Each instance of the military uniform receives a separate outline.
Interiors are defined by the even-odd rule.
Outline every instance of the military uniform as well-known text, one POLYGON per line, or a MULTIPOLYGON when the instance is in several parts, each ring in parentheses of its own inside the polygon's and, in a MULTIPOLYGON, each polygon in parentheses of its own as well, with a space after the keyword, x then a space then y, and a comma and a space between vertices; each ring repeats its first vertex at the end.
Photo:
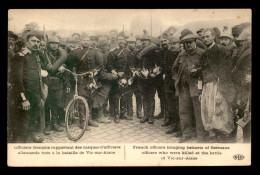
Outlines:
MULTIPOLYGON (((251 112, 251 83, 246 83, 245 80, 246 75, 251 75, 252 67, 252 53, 250 43, 246 43, 246 44, 240 47, 235 47, 235 51, 232 56, 234 61, 235 61, 232 71, 232 79, 235 84, 236 88, 238 92, 236 98, 233 108, 233 111, 238 110, 237 116, 240 118, 244 117, 246 108, 248 108, 248 112, 251 112)), ((251 122, 249 122, 243 129, 243 141, 246 142, 250 142, 251 138, 251 122)), ((232 134, 234 139, 236 135, 237 131, 237 126, 232 134)), ((239 36, 239 38, 243 37, 239 36)))
POLYGON ((157 54, 158 56, 156 58, 156 65, 162 68, 162 72, 154 79, 154 82, 155 88, 158 94, 158 96, 160 100, 160 105, 161 111, 160 115, 162 115, 166 121, 167 116, 165 116, 165 95, 164 86, 161 86, 164 84, 163 75, 165 72, 164 68, 166 58, 166 54, 168 49, 166 48, 162 48, 159 50, 157 50, 157 54))
MULTIPOLYGON (((141 119, 143 116, 142 110, 143 106, 143 94, 142 83, 143 79, 137 76, 135 76, 133 87, 137 89, 136 91, 135 89, 134 93, 136 98, 136 108, 137 118, 141 119)), ((141 71, 143 67, 142 66, 142 60, 137 59, 137 57, 135 57, 134 65, 135 71, 139 72, 141 71)), ((141 51, 143 49, 138 49, 140 50, 136 50, 135 53, 137 56, 141 51)))
MULTIPOLYGON (((155 107, 155 99, 154 99, 156 91, 154 83, 154 78, 150 76, 151 74, 149 73, 148 79, 144 79, 142 82, 142 88, 141 92, 143 93, 143 99, 144 117, 139 121, 142 123, 146 121, 148 121, 151 125, 153 122, 153 118, 155 107)), ((151 44, 146 47, 139 53, 137 57, 141 62, 141 67, 148 70, 150 72, 154 69, 156 64, 156 60, 158 55, 156 51, 160 48, 154 44, 151 44)))
POLYGON ((13 59, 14 59, 11 70, 11 81, 13 84, 13 88, 12 94, 14 109, 12 117, 11 122, 12 127, 15 128, 14 135, 19 137, 18 142, 26 142, 26 135, 32 136, 33 141, 38 142, 42 142, 44 138, 36 139, 35 140, 36 134, 39 130, 38 121, 40 118, 40 113, 42 105, 43 93, 42 89, 43 85, 41 74, 41 70, 42 68, 41 63, 45 62, 42 54, 38 51, 32 51, 25 47, 23 50, 15 55, 13 59), (28 100, 30 103, 30 110, 26 111, 22 109, 21 104, 24 100, 28 100))
POLYGON ((181 51, 175 51, 167 50, 165 58, 164 71, 165 77, 164 84, 165 98, 166 96, 165 103, 165 108, 166 114, 165 114, 169 119, 172 125, 175 125, 175 127, 174 131, 177 131, 179 128, 180 123, 179 125, 180 120, 179 115, 179 105, 178 98, 179 97, 175 96, 175 90, 174 81, 172 78, 172 67, 178 55, 181 51))
MULTIPOLYGON (((175 82, 176 94, 179 98, 179 114, 181 123, 181 127, 183 138, 187 139, 192 137, 194 132, 198 134, 197 135, 198 139, 202 140, 206 134, 202 122, 201 117, 201 113, 200 102, 198 98, 200 94, 197 84, 198 82, 199 73, 201 69, 200 64, 202 55, 206 51, 197 47, 196 49, 191 52, 181 52, 178 56, 173 66, 173 77, 175 82), (196 67, 197 71, 197 74, 192 74, 190 71, 196 67), (195 118, 196 125, 196 130, 194 131, 193 122, 195 118)), ((193 36, 187 36, 182 39, 184 40, 189 38, 193 39, 193 36)))
MULTIPOLYGON (((72 70, 74 69, 77 74, 85 73, 90 71, 94 72, 94 70, 99 70, 103 68, 103 63, 102 59, 103 59, 101 54, 98 50, 93 48, 89 46, 90 47, 84 48, 80 47, 72 51, 68 56, 67 60, 65 61, 65 65, 68 69, 72 70)), ((92 119, 92 108, 96 108, 99 107, 98 104, 98 100, 97 102, 95 98, 92 97, 95 95, 90 93, 92 92, 88 89, 89 79, 89 78, 85 76, 78 76, 78 91, 79 95, 84 97, 88 102, 90 115, 89 119, 89 125, 98 126, 92 119)), ((84 116, 83 106, 81 106, 80 109, 80 116, 84 116)), ((95 75, 95 80, 97 83, 97 78, 95 75)), ((69 84, 66 85, 69 87, 69 84)))
POLYGON ((126 48, 120 47, 119 46, 109 52, 107 62, 107 66, 108 72, 110 72, 114 69, 117 73, 121 73, 123 75, 116 81, 112 81, 111 83, 112 85, 109 99, 111 111, 111 115, 116 117, 115 118, 115 122, 116 122, 120 121, 118 119, 120 115, 121 118, 125 118, 127 114, 127 109, 125 97, 122 97, 121 102, 119 100, 122 94, 126 89, 123 87, 119 87, 119 86, 118 82, 122 80, 123 79, 127 80, 129 77, 129 71, 127 59, 127 54, 128 56, 129 52, 126 48), (119 102, 120 104, 120 113, 122 114, 119 114, 119 102))
POLYGON ((67 53, 64 50, 60 49, 54 51, 50 49, 46 52, 46 61, 49 65, 47 70, 49 74, 48 79, 48 96, 45 105, 45 118, 46 124, 49 130, 50 124, 51 124, 54 130, 57 131, 62 131, 62 130, 58 125, 59 121, 57 120, 63 121, 65 120, 64 109, 63 110, 64 107, 62 101, 64 84, 65 78, 62 74, 58 72, 58 67, 62 65, 65 61, 67 57, 67 53), (52 115, 51 120, 50 119, 50 110, 52 115))

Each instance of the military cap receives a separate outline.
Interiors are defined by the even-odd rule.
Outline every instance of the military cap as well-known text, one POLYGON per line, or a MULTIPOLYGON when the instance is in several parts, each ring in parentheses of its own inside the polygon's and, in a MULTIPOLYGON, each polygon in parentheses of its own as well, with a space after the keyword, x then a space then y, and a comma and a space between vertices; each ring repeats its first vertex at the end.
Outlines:
POLYGON ((90 36, 90 40, 93 40, 98 41, 99 37, 98 39, 98 36, 90 36))
POLYGON ((216 27, 214 27, 213 30, 214 30, 217 37, 219 37, 221 34, 220 30, 216 27))
POLYGON ((123 37, 126 38, 126 36, 124 32, 123 31, 119 33, 118 34, 117 36, 119 37, 123 37))
POLYGON ((75 40, 72 38, 67 38, 66 41, 66 43, 75 43, 75 40))
POLYGON ((161 35, 160 40, 166 40, 164 39, 168 40, 169 39, 169 35, 165 32, 161 35))
POLYGON ((229 37, 227 38, 233 39, 232 35, 230 34, 232 33, 228 33, 226 30, 225 32, 221 32, 223 33, 218 37, 220 38, 225 37, 229 37))
POLYGON ((203 32, 204 30, 204 28, 199 29, 196 33, 198 34, 199 32, 203 32))
POLYGON ((127 40, 127 42, 136 42, 136 38, 132 36, 130 36, 127 40))
POLYGON ((42 32, 38 31, 31 31, 27 33, 26 39, 28 40, 30 37, 34 36, 40 40, 41 40, 43 35, 42 36, 42 32))
POLYGON ((78 35, 80 37, 82 36, 78 33, 73 33, 72 36, 73 38, 74 35, 78 35))
POLYGON ((181 41, 183 37, 187 35, 192 34, 193 36, 193 32, 189 29, 185 29, 181 31, 181 34, 180 39, 181 41))
POLYGON ((190 40, 194 40, 198 39, 198 36, 196 36, 192 34, 189 34, 185 36, 181 39, 181 43, 182 42, 190 40))
POLYGON ((234 35, 240 35, 243 31, 243 26, 241 25, 237 25, 233 27, 232 28, 232 35, 236 34, 234 35))
POLYGON ((100 47, 107 45, 109 45, 109 41, 108 41, 107 37, 100 37, 98 41, 98 42, 97 46, 100 47))
POLYGON ((40 43, 40 45, 45 45, 47 43, 45 41, 41 40, 40 43))
POLYGON ((59 43, 59 45, 64 46, 66 46, 66 43, 64 39, 61 39, 59 43))
POLYGON ((59 43, 60 42, 58 38, 57 37, 53 37, 49 39, 48 42, 49 43, 59 43))
POLYGON ((12 31, 8 31, 8 37, 13 38, 16 40, 18 39, 18 35, 17 35, 13 32, 12 31))
POLYGON ((140 40, 141 37, 138 35, 135 36, 136 40, 140 40))
POLYGON ((140 40, 151 40, 151 38, 147 31, 144 29, 143 31, 144 33, 142 37, 141 36, 140 40))
POLYGON ((236 40, 240 40, 244 41, 248 39, 250 36, 250 34, 248 32, 244 31, 238 36, 240 37, 236 38, 236 40))
POLYGON ((171 43, 175 43, 180 42, 179 38, 177 37, 170 37, 169 39, 169 43, 168 41, 169 45, 171 43))

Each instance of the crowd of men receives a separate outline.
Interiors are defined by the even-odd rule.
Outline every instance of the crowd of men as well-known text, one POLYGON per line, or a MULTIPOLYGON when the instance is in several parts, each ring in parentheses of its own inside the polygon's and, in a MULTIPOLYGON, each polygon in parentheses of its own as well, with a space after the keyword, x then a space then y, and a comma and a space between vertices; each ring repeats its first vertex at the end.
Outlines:
MULTIPOLYGON (((152 38, 145 30, 142 36, 125 36, 124 32, 119 33, 115 30, 111 30, 108 36, 82 36, 75 32, 71 38, 64 39, 53 36, 46 39, 41 31, 30 31, 23 36, 19 36, 11 31, 8 32, 8 141, 21 143, 30 142, 42 143, 44 139, 43 134, 49 135, 51 130, 58 132, 63 132, 65 125, 65 110, 68 103, 73 97, 75 89, 75 79, 64 69, 68 69, 78 74, 90 72, 89 76, 83 76, 78 79, 78 93, 87 100, 89 109, 89 117, 88 126, 94 127, 98 127, 99 123, 108 123, 113 122, 118 123, 122 120, 133 120, 133 94, 136 98, 136 115, 142 125, 145 121, 152 125, 156 119, 164 120, 162 127, 170 126, 166 134, 172 134, 176 137, 180 137, 179 142, 187 142, 194 137, 201 143, 209 142, 213 143, 220 142, 236 142, 237 128, 237 121, 242 119, 246 124, 243 128, 243 142, 250 142, 251 125, 250 121, 251 113, 251 34, 245 30, 244 24, 234 26, 230 32, 220 32, 218 28, 202 28, 195 34, 189 29, 182 30, 180 37, 174 37, 166 32, 160 36, 160 43, 152 42, 152 38), (160 102, 160 114, 154 117, 155 109, 155 96, 157 91, 160 102), (90 77, 95 79, 96 84, 91 84, 90 77), (41 127, 41 120, 45 121, 45 125, 41 127)), ((84 106, 79 106, 79 114, 82 118, 85 114, 84 106)), ((87 126, 86 130, 91 130, 87 126)))

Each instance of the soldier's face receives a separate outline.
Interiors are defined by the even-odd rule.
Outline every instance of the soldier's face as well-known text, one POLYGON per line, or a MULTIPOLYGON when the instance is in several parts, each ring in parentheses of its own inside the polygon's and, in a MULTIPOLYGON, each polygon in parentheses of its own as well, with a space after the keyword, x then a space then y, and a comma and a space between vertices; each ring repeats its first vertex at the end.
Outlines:
POLYGON ((221 45, 226 46, 230 45, 231 41, 231 39, 227 37, 220 37, 219 40, 221 45))
POLYGON ((45 44, 41 44, 39 49, 41 50, 45 50, 46 46, 45 44))
POLYGON ((15 41, 15 39, 11 37, 9 37, 8 40, 8 45, 12 47, 14 47, 15 41))
POLYGON ((189 40, 184 42, 184 46, 187 51, 190 51, 196 48, 196 44, 195 40, 189 40))
POLYGON ((115 41, 117 36, 118 35, 114 32, 110 32, 110 37, 111 41, 115 41))
POLYGON ((67 47, 71 49, 75 48, 74 47, 74 43, 72 42, 67 42, 67 47))
POLYGON ((97 45, 97 41, 95 40, 91 40, 90 43, 91 46, 95 48, 97 45))
POLYGON ((150 40, 142 40, 142 44, 144 48, 145 47, 149 45, 151 43, 150 40))
POLYGON ((163 39, 162 41, 161 39, 161 47, 166 49, 168 46, 168 40, 167 39, 163 39))
POLYGON ((85 47, 89 47, 90 43, 90 38, 86 37, 87 38, 83 38, 81 42, 82 46, 85 47))
POLYGON ((118 44, 120 47, 124 47, 125 45, 125 38, 123 37, 118 37, 118 44))
POLYGON ((176 42, 174 43, 172 43, 168 44, 169 49, 173 51, 178 51, 180 48, 180 43, 176 42))
POLYGON ((201 40, 202 38, 202 40, 206 46, 210 46, 213 42, 215 38, 214 34, 213 36, 211 32, 212 31, 205 31, 207 32, 202 32, 201 40))
POLYGON ((26 43, 26 47, 31 50, 35 51, 39 49, 40 43, 40 41, 37 37, 33 36, 34 37, 30 37, 26 43))
POLYGON ((51 50, 55 51, 59 48, 59 44, 57 43, 49 43, 49 46, 51 50))
POLYGON ((129 49, 131 50, 135 49, 136 43, 132 41, 131 41, 127 43, 129 49))

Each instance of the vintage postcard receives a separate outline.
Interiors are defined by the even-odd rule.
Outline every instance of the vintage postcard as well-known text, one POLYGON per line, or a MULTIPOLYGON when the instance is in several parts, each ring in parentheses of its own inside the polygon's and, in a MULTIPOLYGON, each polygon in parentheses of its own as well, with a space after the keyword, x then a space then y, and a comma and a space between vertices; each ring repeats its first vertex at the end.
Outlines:
POLYGON ((251 158, 251 41, 252 13, 251 9, 9 9, 8 14, 8 112, 7 133, 8 147, 7 162, 9 167, 51 167, 55 166, 70 167, 84 166, 88 167, 105 166, 251 166, 251 158))

